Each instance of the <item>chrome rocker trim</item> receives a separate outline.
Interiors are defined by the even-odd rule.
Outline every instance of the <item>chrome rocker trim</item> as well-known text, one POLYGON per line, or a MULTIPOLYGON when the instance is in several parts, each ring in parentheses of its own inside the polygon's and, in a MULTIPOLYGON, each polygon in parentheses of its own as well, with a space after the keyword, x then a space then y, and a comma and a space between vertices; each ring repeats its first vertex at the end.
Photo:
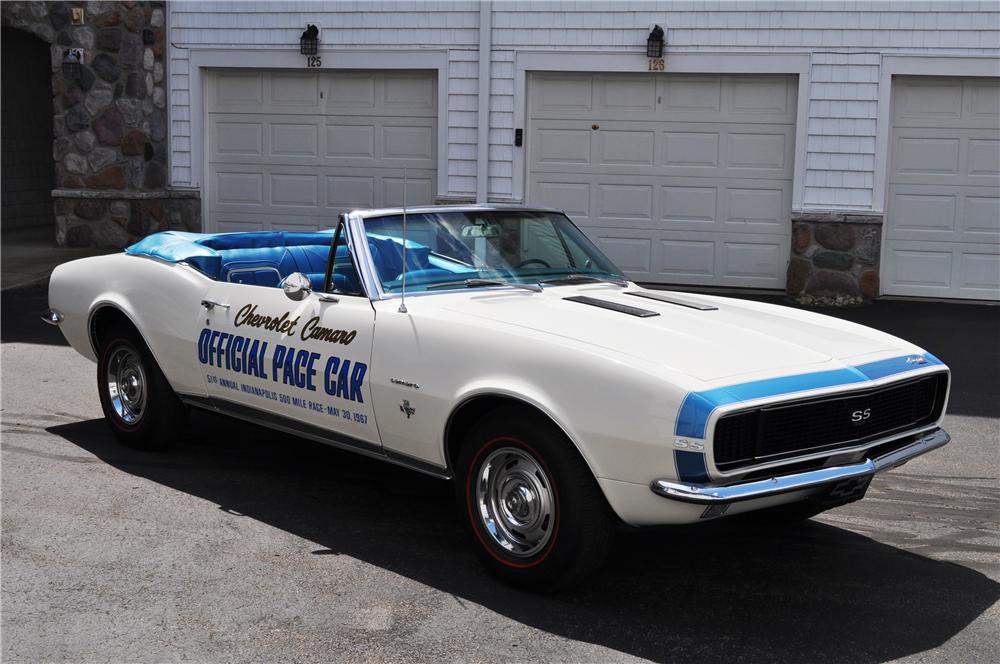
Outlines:
POLYGON ((819 469, 806 472, 727 486, 716 486, 680 483, 667 480, 654 480, 650 485, 651 491, 665 498, 691 504, 708 505, 721 505, 768 497, 780 494, 817 488, 832 483, 844 480, 864 477, 895 468, 916 457, 946 445, 951 437, 941 428, 916 438, 911 444, 873 459, 867 459, 860 463, 819 469))

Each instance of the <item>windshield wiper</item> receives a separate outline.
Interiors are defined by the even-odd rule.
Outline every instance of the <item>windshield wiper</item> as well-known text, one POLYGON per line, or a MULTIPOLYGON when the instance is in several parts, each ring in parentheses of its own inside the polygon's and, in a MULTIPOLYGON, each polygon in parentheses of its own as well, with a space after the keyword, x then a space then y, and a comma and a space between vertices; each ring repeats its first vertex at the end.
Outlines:
POLYGON ((426 287, 427 290, 449 287, 475 287, 498 286, 506 286, 536 292, 541 292, 542 288, 537 284, 525 284, 494 279, 471 278, 466 280, 439 283, 433 284, 426 287))
POLYGON ((538 282, 540 284, 580 283, 597 282, 609 283, 624 287, 628 285, 626 280, 610 277, 602 277, 588 274, 576 273, 562 276, 545 279, 538 282))

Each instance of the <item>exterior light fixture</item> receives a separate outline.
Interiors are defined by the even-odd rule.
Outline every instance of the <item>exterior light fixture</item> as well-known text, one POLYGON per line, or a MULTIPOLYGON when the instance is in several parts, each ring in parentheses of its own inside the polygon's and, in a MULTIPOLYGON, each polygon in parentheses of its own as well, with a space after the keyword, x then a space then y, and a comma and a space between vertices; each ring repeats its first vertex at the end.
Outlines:
POLYGON ((300 53, 303 55, 316 55, 318 51, 319 35, 319 29, 314 25, 308 24, 306 29, 302 34, 300 40, 300 53))
POLYGON ((79 80, 82 74, 82 49, 69 49, 64 52, 61 68, 63 75, 66 79, 79 80))
POLYGON ((659 58, 663 57, 663 52, 665 43, 664 36, 664 30, 660 25, 655 25, 647 38, 646 47, 646 55, 650 58, 659 58))

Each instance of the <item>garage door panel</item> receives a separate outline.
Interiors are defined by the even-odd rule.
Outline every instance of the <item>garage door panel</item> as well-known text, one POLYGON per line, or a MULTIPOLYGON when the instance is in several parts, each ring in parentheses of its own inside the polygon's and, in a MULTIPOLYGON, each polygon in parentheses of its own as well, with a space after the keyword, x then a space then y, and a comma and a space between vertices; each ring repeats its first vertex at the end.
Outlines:
POLYGON ((374 109, 376 105, 376 75, 371 73, 335 72, 323 76, 322 86, 326 103, 326 112, 334 114, 352 114, 363 109, 374 109))
POLYGON ((958 176, 960 172, 959 161, 961 139, 952 137, 934 137, 926 135, 898 135, 894 142, 894 161, 897 165, 896 173, 903 176, 925 175, 938 176, 958 176))
POLYGON ((223 206, 259 206, 263 204, 265 199, 264 186, 264 178, 262 174, 255 172, 246 173, 227 171, 214 173, 213 189, 215 194, 213 199, 219 208, 223 206))
POLYGON ((351 208, 370 208, 375 206, 375 195, 376 177, 370 176, 327 175, 326 179, 326 200, 335 203, 336 207, 351 208))
POLYGON ((594 90, 596 97, 596 104, 598 108, 614 109, 618 118, 626 117, 630 114, 647 115, 655 111, 657 92, 655 78, 645 76, 639 77, 601 76, 596 78, 594 90))
POLYGON ((652 240, 647 237, 629 237, 627 233, 611 231, 605 234, 597 234, 593 238, 610 259, 632 279, 647 280, 652 276, 651 266, 652 248, 652 240))
POLYGON ((660 96, 663 100, 663 110, 668 117, 676 117, 680 114, 697 114, 704 118, 704 114, 719 114, 722 108, 722 78, 718 76, 691 76, 685 77, 662 77, 658 84, 660 96))
POLYGON ((534 137, 533 161, 537 166, 548 165, 591 165, 591 131, 587 129, 567 129, 539 128, 534 137))
POLYGON ((285 110, 283 107, 292 107, 287 110, 294 112, 302 108, 314 113, 318 110, 320 103, 319 75, 315 73, 306 73, 287 72, 279 76, 268 77, 270 84, 270 111, 275 112, 281 112, 285 110))
POLYGON ((622 165, 653 166, 655 158, 655 140, 656 136, 654 131, 628 130, 605 130, 597 133, 597 146, 598 164, 615 166, 622 165))
POLYGON ((719 187, 711 186, 661 186, 660 214, 659 218, 670 228, 694 227, 699 230, 716 223, 718 205, 719 187))
POLYGON ((964 198, 964 208, 962 217, 963 225, 963 239, 971 241, 976 240, 1000 243, 1000 199, 995 192, 983 192, 984 195, 967 194, 964 198))
POLYGON ((274 209, 285 207, 308 208, 315 209, 319 207, 319 189, 318 176, 314 174, 299 174, 277 173, 270 176, 270 207, 274 209))
POLYGON ((559 112, 563 114, 568 111, 588 111, 592 110, 593 90, 593 77, 588 75, 565 74, 567 75, 541 75, 537 77, 539 84, 535 89, 531 102, 533 111, 543 114, 554 112, 559 112))
POLYGON ((700 240, 696 239, 666 238, 659 241, 659 248, 661 253, 658 272, 665 280, 677 283, 701 283, 707 280, 712 280, 715 275, 715 265, 716 243, 713 239, 700 240))
POLYGON ((994 128, 1000 124, 1000 86, 996 81, 972 80, 967 83, 967 92, 970 107, 969 114, 971 122, 979 126, 984 126, 994 128))
POLYGON ((421 162, 433 162, 435 149, 434 128, 427 126, 405 126, 397 124, 386 124, 381 127, 382 158, 388 160, 403 160, 421 162))
POLYGON ((958 195, 945 189, 939 189, 940 194, 910 186, 894 188, 890 193, 890 201, 896 223, 895 222, 886 237, 904 239, 951 240, 955 226, 956 214, 958 207, 958 195))
POLYGON ((783 188, 770 188, 756 187, 752 188, 726 187, 723 194, 724 211, 724 222, 728 231, 732 232, 736 226, 750 232, 773 232, 784 233, 787 225, 783 214, 790 202, 783 188))
POLYGON ((724 238, 719 242, 718 251, 720 262, 720 284, 725 285, 755 285, 765 288, 776 288, 783 286, 785 262, 782 258, 788 253, 784 242, 759 240, 750 243, 739 238, 724 238))
POLYGON ((719 165, 720 136, 718 132, 690 131, 666 131, 662 133, 663 146, 661 163, 668 168, 683 169, 697 168, 702 169, 717 169, 719 165))
POLYGON ((791 121, 794 111, 793 95, 790 94, 791 82, 787 77, 726 77, 732 84, 727 86, 728 94, 724 96, 728 113, 731 117, 738 117, 742 122, 745 118, 762 119, 773 122, 779 118, 791 121))
POLYGON ((264 72, 218 72, 213 75, 212 83, 209 87, 209 98, 208 103, 213 110, 224 112, 244 112, 248 107, 264 105, 264 72))
POLYGON ((326 136, 326 151, 325 156, 338 160, 345 159, 353 161, 370 161, 375 159, 375 127, 367 124, 327 124, 325 128, 326 136))
POLYGON ((264 152, 264 124, 260 122, 248 121, 241 122, 226 120, 220 120, 215 122, 212 128, 215 133, 214 144, 216 148, 214 156, 230 157, 239 155, 248 156, 263 156, 264 152))
POLYGON ((599 183, 596 187, 596 215, 601 220, 629 220, 650 222, 653 218, 653 185, 599 183))
POLYGON ((282 122, 270 124, 270 154, 277 156, 305 156, 314 157, 319 155, 319 143, 318 128, 315 122, 307 124, 282 122))
POLYGON ((788 138, 785 133, 751 133, 729 132, 727 136, 727 144, 726 161, 729 169, 760 171, 769 170, 784 174, 787 161, 791 156, 787 147, 789 143, 788 138))
POLYGON ((923 242, 901 241, 893 244, 886 253, 884 275, 893 282, 894 294, 904 295, 993 300, 1000 299, 1000 256, 995 245, 987 245, 968 243, 951 243, 935 247, 923 242))
POLYGON ((554 182, 541 180, 536 183, 535 188, 536 199, 541 206, 550 207, 562 210, 579 222, 584 221, 590 216, 590 187, 589 183, 571 182, 554 182))
MULTIPOLYGON (((422 174, 418 171, 412 171, 408 169, 406 183, 406 195, 407 205, 413 206, 418 205, 429 205, 434 203, 434 179, 428 172, 422 174)), ((398 177, 387 176, 381 177, 381 200, 379 204, 391 207, 401 206, 403 202, 403 189, 404 181, 401 173, 398 177)))
POLYGON ((961 123, 963 95, 961 79, 904 79, 895 82, 893 98, 893 122, 896 127, 917 126, 939 127, 944 123, 956 126, 961 123))
POLYGON ((1000 139, 976 138, 970 138, 968 146, 968 163, 966 172, 972 178, 982 178, 992 180, 1000 184, 1000 145, 1000 139))
POLYGON ((351 208, 396 205, 402 201, 402 172, 405 164, 409 176, 408 204, 433 204, 436 178, 436 78, 432 73, 338 72, 213 72, 208 83, 208 228, 239 228, 318 227, 334 223, 337 213, 351 208))

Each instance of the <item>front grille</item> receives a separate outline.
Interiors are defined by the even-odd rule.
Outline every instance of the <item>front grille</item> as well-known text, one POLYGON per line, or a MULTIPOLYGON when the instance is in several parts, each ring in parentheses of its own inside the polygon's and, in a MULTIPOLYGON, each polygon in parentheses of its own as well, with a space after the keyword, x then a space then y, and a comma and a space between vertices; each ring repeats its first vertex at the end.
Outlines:
POLYGON ((713 445, 716 466, 721 470, 729 470, 819 451, 857 445, 895 433, 932 423, 940 417, 947 388, 948 375, 940 373, 875 389, 798 401, 729 414, 721 417, 716 425, 713 445))

